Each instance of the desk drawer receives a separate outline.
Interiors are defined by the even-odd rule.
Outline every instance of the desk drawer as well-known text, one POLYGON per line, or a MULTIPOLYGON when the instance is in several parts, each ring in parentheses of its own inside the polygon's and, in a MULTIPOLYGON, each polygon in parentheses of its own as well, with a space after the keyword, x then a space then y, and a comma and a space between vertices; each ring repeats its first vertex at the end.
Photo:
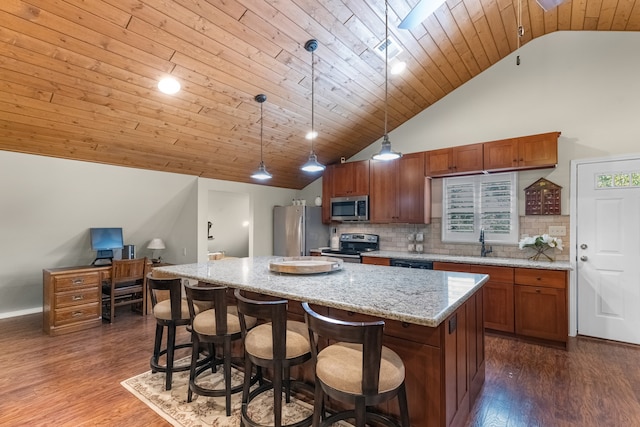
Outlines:
POLYGON ((90 288, 83 288, 68 292, 59 292, 55 294, 55 308, 61 308, 82 305, 97 302, 100 300, 99 289, 96 285, 90 288))
POLYGON ((54 292, 59 292, 72 291, 78 289, 90 287, 97 287, 99 283, 98 279, 99 275, 96 271, 91 273, 69 274, 55 276, 53 279, 54 285, 54 292))
POLYGON ((77 306, 73 306, 62 309, 55 310, 54 321, 54 326, 58 327, 75 323, 87 320, 99 319, 100 315, 100 306, 98 302, 87 304, 77 306))

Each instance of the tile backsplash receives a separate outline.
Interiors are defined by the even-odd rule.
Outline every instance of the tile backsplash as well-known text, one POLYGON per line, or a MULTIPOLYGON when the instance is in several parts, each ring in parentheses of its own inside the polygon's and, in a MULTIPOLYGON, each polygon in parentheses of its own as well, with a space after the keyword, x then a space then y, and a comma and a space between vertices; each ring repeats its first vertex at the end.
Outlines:
MULTIPOLYGON (((417 242, 410 242, 408 238, 409 234, 423 233, 424 237, 422 253, 443 254, 461 256, 480 256, 480 242, 475 244, 461 243, 447 243, 441 241, 441 218, 433 218, 431 224, 418 225, 408 224, 365 224, 359 223, 337 225, 338 233, 357 232, 376 234, 380 235, 380 249, 386 251, 408 252, 408 244, 417 242)), ((567 246, 569 242, 569 215, 535 216, 520 216, 520 236, 542 234, 549 233, 549 226, 565 227, 566 236, 555 236, 561 238, 565 247, 563 251, 555 250, 555 259, 559 261, 569 261, 569 250, 567 246)), ((513 245, 505 245, 489 244, 493 251, 488 257, 497 257, 525 259, 533 255, 534 251, 530 249, 520 250, 517 244, 513 245)))

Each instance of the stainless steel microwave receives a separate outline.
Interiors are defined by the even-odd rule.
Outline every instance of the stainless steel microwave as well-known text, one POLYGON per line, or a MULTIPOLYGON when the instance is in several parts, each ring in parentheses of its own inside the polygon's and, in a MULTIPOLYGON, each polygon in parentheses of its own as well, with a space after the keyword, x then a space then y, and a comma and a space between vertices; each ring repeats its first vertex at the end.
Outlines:
POLYGON ((369 221, 369 199, 366 195, 364 196, 342 197, 330 198, 331 210, 331 221, 369 221))

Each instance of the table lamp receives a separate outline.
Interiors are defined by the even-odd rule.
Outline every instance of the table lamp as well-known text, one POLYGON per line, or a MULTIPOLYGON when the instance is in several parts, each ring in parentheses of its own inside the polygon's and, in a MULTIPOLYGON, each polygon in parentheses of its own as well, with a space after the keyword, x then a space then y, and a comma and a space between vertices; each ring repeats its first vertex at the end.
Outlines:
POLYGON ((157 250, 161 250, 165 249, 165 245, 162 239, 158 238, 153 238, 149 243, 147 247, 147 249, 151 249, 153 251, 152 254, 152 262, 154 263, 158 263, 162 262, 161 256, 159 256, 156 260, 155 255, 157 250))

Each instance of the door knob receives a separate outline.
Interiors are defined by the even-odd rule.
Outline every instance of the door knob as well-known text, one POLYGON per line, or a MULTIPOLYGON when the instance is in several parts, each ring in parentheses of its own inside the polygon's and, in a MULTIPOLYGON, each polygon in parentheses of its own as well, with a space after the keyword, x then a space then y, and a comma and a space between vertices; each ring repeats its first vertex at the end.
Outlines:
POLYGON ((580 257, 580 260, 583 261, 587 261, 588 259, 589 258, 585 255, 584 255, 580 257))
POLYGON ((586 245, 588 244, 584 244, 584 243, 580 245, 580 248, 584 250, 585 248, 586 250, 588 246, 586 245))

